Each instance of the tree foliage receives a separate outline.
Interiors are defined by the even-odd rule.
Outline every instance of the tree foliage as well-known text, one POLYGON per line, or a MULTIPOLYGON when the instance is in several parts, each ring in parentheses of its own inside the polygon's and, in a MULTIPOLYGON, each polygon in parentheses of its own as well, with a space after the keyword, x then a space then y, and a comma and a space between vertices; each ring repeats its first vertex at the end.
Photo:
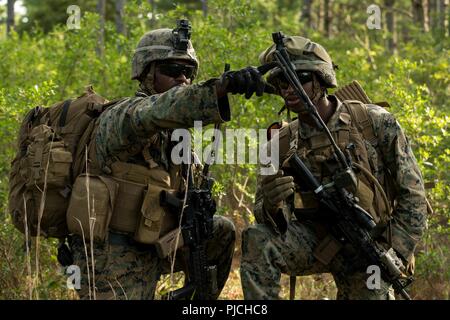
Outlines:
MULTIPOLYGON (((79 1, 82 11, 81 29, 69 31, 65 24, 67 18, 66 7, 71 1, 43 1, 26 0, 25 4, 29 10, 30 27, 0 39, 0 141, 3 151, 0 155, 0 201, 2 208, 0 219, 0 276, 0 298, 72 298, 65 288, 64 278, 58 273, 53 240, 47 242, 41 254, 43 262, 39 284, 34 286, 23 249, 21 235, 11 227, 7 210, 8 175, 11 161, 16 150, 15 139, 20 122, 26 111, 37 105, 49 105, 55 102, 80 95, 85 85, 92 84, 97 92, 109 99, 133 95, 138 85, 130 80, 130 62, 134 48, 141 36, 151 28, 173 27, 177 18, 188 17, 193 25, 192 40, 200 61, 199 81, 220 75, 226 62, 236 69, 249 65, 259 65, 258 54, 271 43, 271 32, 282 30, 286 34, 306 35, 325 46, 339 68, 337 72, 338 81, 342 85, 354 79, 361 83, 373 101, 388 101, 391 106, 389 111, 394 113, 408 135, 426 181, 436 181, 434 188, 429 190, 429 197, 436 212, 429 218, 429 229, 418 251, 417 280, 413 290, 417 298, 448 298, 450 277, 448 269, 450 139, 448 134, 450 81, 449 76, 449 40, 438 27, 425 34, 404 12, 410 1, 397 1, 399 39, 397 54, 392 54, 386 44, 388 30, 369 30, 366 24, 368 3, 350 0, 334 1, 332 8, 335 17, 331 35, 324 32, 320 19, 321 1, 313 2, 312 24, 300 19, 302 7, 297 1, 279 0, 268 1, 216 0, 207 1, 207 17, 199 2, 192 1, 176 3, 155 0, 157 10, 151 6, 150 1, 126 1, 124 20, 128 35, 117 34, 113 17, 106 20, 104 57, 96 54, 98 22, 94 0, 79 1)), ((217 165, 212 168, 217 181, 216 191, 220 206, 219 213, 232 217, 240 230, 254 220, 250 214, 253 204, 256 180, 255 165, 217 165)), ((246 100, 241 97, 232 96, 232 120, 225 126, 229 128, 266 128, 269 124, 287 115, 276 115, 282 105, 280 97, 268 96, 246 100)))

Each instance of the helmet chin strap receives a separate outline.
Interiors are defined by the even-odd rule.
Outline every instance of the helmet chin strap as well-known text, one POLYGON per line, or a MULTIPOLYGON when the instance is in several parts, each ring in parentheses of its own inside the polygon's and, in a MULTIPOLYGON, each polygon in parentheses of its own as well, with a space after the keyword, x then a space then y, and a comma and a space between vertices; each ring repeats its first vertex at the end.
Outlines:
POLYGON ((154 89, 155 71, 155 62, 152 62, 149 70, 147 74, 143 80, 140 84, 140 90, 145 93, 149 95, 152 95, 157 94, 156 90, 154 89))
POLYGON ((326 90, 324 90, 317 76, 313 72, 312 76, 313 80, 312 81, 312 95, 310 98, 314 105, 317 105, 320 100, 326 96, 326 90))

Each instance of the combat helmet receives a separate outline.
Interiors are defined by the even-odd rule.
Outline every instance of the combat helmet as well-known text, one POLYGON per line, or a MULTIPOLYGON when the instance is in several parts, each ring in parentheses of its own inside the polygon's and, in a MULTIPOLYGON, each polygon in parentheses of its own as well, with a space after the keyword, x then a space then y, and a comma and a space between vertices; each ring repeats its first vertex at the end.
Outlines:
POLYGON ((191 27, 188 20, 177 20, 177 28, 173 29, 166 28, 153 30, 145 34, 140 40, 133 55, 132 64, 132 80, 137 79, 141 79, 150 64, 155 61, 171 59, 181 59, 186 60, 195 65, 195 70, 191 80, 193 80, 197 74, 199 63, 190 39, 190 33, 191 27))
MULTIPOLYGON (((327 52, 321 45, 303 37, 297 36, 287 36, 283 39, 284 44, 292 62, 295 66, 296 70, 309 71, 314 72, 321 80, 327 88, 333 88, 338 86, 334 69, 336 68, 327 52)), ((274 61, 275 44, 273 44, 260 54, 259 59, 262 64, 268 63, 274 61)), ((281 72, 280 68, 276 67, 271 70, 268 75, 267 80, 269 83, 274 84, 274 80, 281 72)))

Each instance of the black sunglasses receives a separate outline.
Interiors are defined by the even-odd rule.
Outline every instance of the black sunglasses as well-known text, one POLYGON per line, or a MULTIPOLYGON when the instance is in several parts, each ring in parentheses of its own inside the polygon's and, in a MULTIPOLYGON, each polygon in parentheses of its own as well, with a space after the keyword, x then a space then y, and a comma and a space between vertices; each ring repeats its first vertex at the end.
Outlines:
MULTIPOLYGON (((288 88, 290 84, 284 75, 285 74, 280 74, 279 76, 274 79, 275 83, 275 85, 281 89, 285 90, 288 89, 288 88)), ((309 82, 313 80, 311 72, 297 71, 296 72, 297 76, 299 80, 302 85, 309 82)))
POLYGON ((159 64, 157 67, 160 73, 167 76, 174 78, 178 78, 181 74, 185 75, 187 79, 191 79, 193 75, 195 70, 195 66, 182 64, 173 63, 170 63, 166 64, 159 64))

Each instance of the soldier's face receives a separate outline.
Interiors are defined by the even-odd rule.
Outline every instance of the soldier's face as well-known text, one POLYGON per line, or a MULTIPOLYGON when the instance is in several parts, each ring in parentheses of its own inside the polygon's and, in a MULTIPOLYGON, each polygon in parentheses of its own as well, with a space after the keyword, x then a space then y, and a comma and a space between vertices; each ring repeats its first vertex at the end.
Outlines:
POLYGON ((154 88, 158 93, 162 93, 167 91, 172 88, 179 85, 187 85, 191 84, 191 79, 192 73, 189 71, 192 69, 192 65, 183 60, 171 60, 156 66, 155 71, 154 84, 154 88), (184 69, 183 66, 187 66, 184 69))
MULTIPOLYGON (((297 113, 298 113, 304 110, 304 106, 303 103, 297 95, 296 95, 294 90, 290 84, 285 88, 281 87, 280 88, 281 95, 285 102, 286 107, 291 111, 297 113)), ((312 81, 308 81, 310 82, 303 83, 302 86, 308 96, 311 98, 313 94, 313 88, 312 81)))

